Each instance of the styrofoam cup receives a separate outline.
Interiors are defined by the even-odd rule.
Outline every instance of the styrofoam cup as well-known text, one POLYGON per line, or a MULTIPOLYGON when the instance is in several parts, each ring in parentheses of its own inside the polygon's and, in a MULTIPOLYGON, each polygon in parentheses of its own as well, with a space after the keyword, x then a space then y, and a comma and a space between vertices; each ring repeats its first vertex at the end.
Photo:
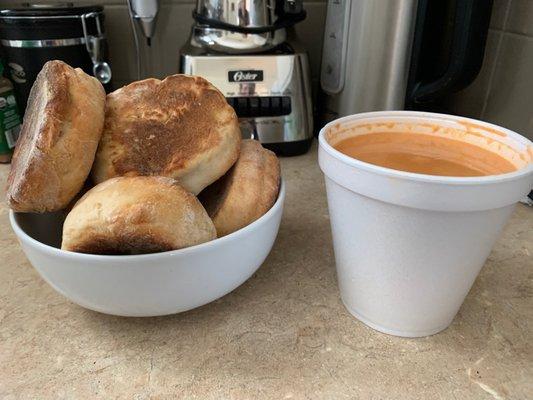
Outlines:
POLYGON ((369 326, 384 333, 408 337, 433 335, 449 326, 476 278, 500 232, 511 214, 515 204, 529 192, 533 185, 533 145, 529 140, 510 130, 476 120, 441 114, 401 111, 386 111, 352 115, 329 123, 321 130, 319 138, 319 164, 325 175, 327 194, 338 280, 342 299, 350 313, 369 326), (411 173, 382 167, 360 161, 343 154, 332 147, 340 140, 359 134, 388 131, 393 132, 407 131, 447 137, 475 144, 502 155, 518 168, 516 172, 482 177, 447 177, 411 173))

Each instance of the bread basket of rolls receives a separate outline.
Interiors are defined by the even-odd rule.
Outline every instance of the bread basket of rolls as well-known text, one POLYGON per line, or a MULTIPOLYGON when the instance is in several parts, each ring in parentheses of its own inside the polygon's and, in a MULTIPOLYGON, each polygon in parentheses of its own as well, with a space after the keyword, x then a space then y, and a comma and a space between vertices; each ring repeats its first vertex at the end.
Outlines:
POLYGON ((279 230, 285 193, 277 157, 255 140, 242 140, 236 114, 220 92, 206 80, 197 76, 173 75, 162 80, 148 79, 132 83, 107 95, 96 79, 60 61, 47 62, 33 85, 7 183, 7 199, 12 227, 30 263, 53 288, 77 304, 96 311, 123 316, 151 316, 171 314, 195 308, 229 293, 252 275, 269 254, 279 230))

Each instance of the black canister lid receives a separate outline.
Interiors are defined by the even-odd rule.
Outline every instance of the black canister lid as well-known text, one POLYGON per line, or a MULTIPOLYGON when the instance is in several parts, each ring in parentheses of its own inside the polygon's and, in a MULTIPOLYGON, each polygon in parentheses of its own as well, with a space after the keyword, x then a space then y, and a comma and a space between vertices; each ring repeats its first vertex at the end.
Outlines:
MULTIPOLYGON (((77 5, 75 6, 71 3, 51 3, 44 5, 33 5, 26 3, 21 3, 20 6, 0 10, 0 39, 3 46, 6 46, 6 41, 21 40, 28 40, 32 41, 39 40, 79 38, 84 36, 82 26, 81 16, 91 14, 97 17, 100 23, 102 32, 104 28, 104 14, 102 6, 92 5, 77 5)), ((95 18, 87 18, 87 28, 89 34, 97 34, 96 22, 95 18)))
POLYGON ((8 9, 4 9, 0 10, 0 19, 4 18, 23 17, 53 17, 59 18, 67 16, 77 16, 93 12, 101 13, 104 7, 95 5, 74 6, 73 3, 62 3, 35 4, 27 3, 21 3, 20 6, 16 6, 8 9))

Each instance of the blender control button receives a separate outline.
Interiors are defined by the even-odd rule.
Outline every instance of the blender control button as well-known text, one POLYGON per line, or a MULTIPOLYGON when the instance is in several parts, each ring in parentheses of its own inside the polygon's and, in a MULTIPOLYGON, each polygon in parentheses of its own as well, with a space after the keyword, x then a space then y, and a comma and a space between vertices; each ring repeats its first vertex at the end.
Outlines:
POLYGON ((281 104, 280 97, 271 97, 271 114, 272 116, 276 116, 280 115, 281 108, 281 104))
POLYGON ((246 97, 238 97, 236 102, 236 112, 238 117, 247 117, 249 113, 248 112, 248 102, 246 97))
POLYGON ((249 100, 249 111, 250 117, 255 117, 260 116, 260 109, 259 98, 257 97, 250 97, 249 100))
POLYGON ((270 114, 270 98, 268 97, 260 97, 260 115, 263 116, 269 116, 270 114))
POLYGON ((282 97, 281 100, 281 114, 283 115, 287 115, 291 114, 292 109, 291 108, 291 98, 289 97, 282 97))

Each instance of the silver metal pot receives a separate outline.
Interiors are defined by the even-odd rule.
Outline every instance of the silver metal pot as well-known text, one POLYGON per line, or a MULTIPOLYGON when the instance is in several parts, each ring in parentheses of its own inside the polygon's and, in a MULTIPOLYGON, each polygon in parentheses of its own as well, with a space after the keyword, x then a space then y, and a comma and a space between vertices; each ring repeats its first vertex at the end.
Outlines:
POLYGON ((231 0, 227 1, 213 0, 197 0, 196 13, 212 20, 239 27, 254 28, 259 28, 272 26, 277 18, 275 12, 275 0, 231 0))
POLYGON ((286 39, 285 28, 291 26, 305 18, 305 12, 302 7, 302 0, 197 0, 197 6, 193 15, 197 23, 193 28, 191 44, 211 50, 231 54, 267 51, 283 43, 286 39))

